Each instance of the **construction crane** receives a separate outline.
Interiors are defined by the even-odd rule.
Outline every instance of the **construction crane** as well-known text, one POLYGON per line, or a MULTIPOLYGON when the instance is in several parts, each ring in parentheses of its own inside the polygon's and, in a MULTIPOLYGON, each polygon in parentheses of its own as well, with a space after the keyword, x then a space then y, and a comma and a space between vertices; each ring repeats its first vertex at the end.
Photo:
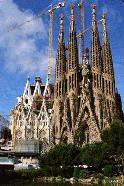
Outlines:
POLYGON ((56 5, 52 6, 51 7, 48 11, 50 15, 50 20, 49 33, 49 37, 48 41, 49 39, 48 46, 48 78, 47 76, 49 82, 51 79, 51 73, 52 59, 52 39, 53 25, 53 21, 54 11, 62 7, 65 7, 65 2, 61 2, 56 5))
POLYGON ((84 51, 84 0, 80 0, 80 4, 79 2, 78 6, 80 10, 80 15, 81 21, 80 19, 81 23, 81 28, 80 31, 81 29, 81 34, 79 36, 79 62, 81 65, 83 61, 84 51))
MULTIPOLYGON (((79 32, 76 36, 78 38, 80 38, 82 34, 84 34, 92 29, 90 28, 92 27, 90 27, 86 28, 83 32, 79 32)), ((102 21, 102 19, 101 19, 97 21, 98 26, 102 21)))
MULTIPOLYGON (((49 83, 51 79, 51 74, 52 58, 52 44, 53 22, 54 11, 62 7, 65 7, 65 1, 63 2, 61 2, 56 5, 51 5, 51 8, 49 10, 40 12, 37 16, 35 16, 31 19, 15 25, 16 26, 9 27, 11 28, 7 31, 10 32, 16 29, 25 25, 34 20, 35 20, 44 15, 50 14, 49 32, 48 43, 48 72, 47 79, 43 95, 43 100, 41 110, 40 112, 42 112, 43 108, 46 106, 45 99, 47 92, 49 83)), ((12 111, 13 119, 13 151, 15 152, 16 135, 16 111, 14 110, 12 111)), ((50 117, 49 119, 49 127, 50 125, 50 117)))
MULTIPOLYGON (((56 5, 52 6, 51 7, 48 11, 50 15, 49 31, 48 46, 48 70, 47 79, 43 95, 43 100, 39 116, 40 116, 40 115, 43 111, 45 107, 46 109, 46 103, 45 99, 48 89, 49 84, 51 80, 51 76, 52 62, 52 44, 53 28, 53 21, 54 11, 62 7, 65 7, 65 2, 61 2, 56 5)), ((51 119, 51 114, 49 117, 49 114, 47 114, 48 116, 49 133, 49 144, 51 140, 50 141, 51 137, 51 125, 50 127, 51 119)))
POLYGON ((41 105, 44 105, 45 100, 45 96, 47 92, 47 89, 51 79, 51 75, 52 63, 52 44, 53 28, 53 21, 54 11, 62 7, 65 7, 65 1, 63 2, 61 2, 56 5, 53 6, 52 4, 51 7, 48 11, 48 12, 50 15, 49 31, 48 42, 48 70, 47 79, 43 95, 43 104, 41 105))

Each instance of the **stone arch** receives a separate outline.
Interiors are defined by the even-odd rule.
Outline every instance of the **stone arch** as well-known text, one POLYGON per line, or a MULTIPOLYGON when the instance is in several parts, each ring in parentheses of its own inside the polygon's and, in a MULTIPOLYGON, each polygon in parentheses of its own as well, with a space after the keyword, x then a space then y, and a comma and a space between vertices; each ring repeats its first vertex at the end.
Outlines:
POLYGON ((42 148, 42 152, 43 154, 47 152, 48 150, 48 141, 46 137, 43 137, 41 143, 42 147, 40 148, 42 148))
POLYGON ((68 142, 69 132, 67 127, 66 125, 63 129, 61 137, 61 140, 62 142, 67 144, 68 142))
POLYGON ((79 145, 80 146, 81 146, 85 143, 89 143, 90 139, 89 126, 90 113, 88 107, 86 106, 83 110, 82 114, 81 115, 80 120, 78 124, 78 130, 76 132, 76 140, 79 145))

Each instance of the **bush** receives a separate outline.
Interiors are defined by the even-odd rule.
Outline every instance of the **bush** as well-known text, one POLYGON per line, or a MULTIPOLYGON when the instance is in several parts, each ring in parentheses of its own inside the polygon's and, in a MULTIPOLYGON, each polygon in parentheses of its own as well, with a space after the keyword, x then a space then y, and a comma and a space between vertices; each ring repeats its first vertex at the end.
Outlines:
POLYGON ((104 176, 111 177, 115 176, 113 175, 116 174, 117 170, 117 168, 113 165, 106 165, 104 168, 104 176))
POLYGON ((88 173, 87 170, 85 170, 80 167, 76 167, 74 168, 73 177, 81 179, 83 178, 87 178, 88 173))
POLYGON ((124 151, 124 123, 122 121, 116 120, 114 121, 113 121, 110 127, 110 128, 105 129, 102 134, 101 137, 103 142, 108 144, 108 147, 109 145, 111 155, 119 154, 119 155, 123 153, 124 151))
POLYGON ((87 178, 88 173, 87 170, 80 170, 79 178, 87 178))
POLYGON ((78 178, 79 178, 80 173, 81 169, 80 167, 76 167, 74 168, 73 177, 78 178))
POLYGON ((109 162, 109 157, 108 146, 105 144, 101 142, 98 143, 90 144, 85 145, 82 149, 81 152, 81 156, 82 164, 87 164, 85 165, 92 166, 94 169, 95 167, 95 170, 99 172, 99 171, 103 170, 102 169, 105 165, 108 160, 109 162))
POLYGON ((69 174, 71 178, 73 174, 73 166, 74 164, 78 165, 80 162, 80 148, 74 145, 70 144, 59 144, 61 145, 56 145, 54 149, 52 149, 47 153, 39 157, 39 163, 44 175, 47 176, 60 176, 69 177, 69 174), (61 167, 63 168, 60 168, 61 167))

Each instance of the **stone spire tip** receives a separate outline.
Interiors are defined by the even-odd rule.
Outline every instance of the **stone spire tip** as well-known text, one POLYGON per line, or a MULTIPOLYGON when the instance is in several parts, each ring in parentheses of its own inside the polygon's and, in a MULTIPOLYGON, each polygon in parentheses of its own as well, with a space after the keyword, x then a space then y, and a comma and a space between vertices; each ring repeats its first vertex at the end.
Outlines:
POLYGON ((71 11, 71 15, 74 15, 74 4, 72 2, 70 6, 71 11))
POLYGON ((63 20, 64 18, 64 14, 62 12, 60 15, 60 20, 63 20))
POLYGON ((95 11, 96 9, 96 4, 94 3, 92 3, 91 7, 93 8, 91 9, 95 11))
POLYGON ((102 13, 102 19, 106 19, 107 14, 106 13, 102 13))

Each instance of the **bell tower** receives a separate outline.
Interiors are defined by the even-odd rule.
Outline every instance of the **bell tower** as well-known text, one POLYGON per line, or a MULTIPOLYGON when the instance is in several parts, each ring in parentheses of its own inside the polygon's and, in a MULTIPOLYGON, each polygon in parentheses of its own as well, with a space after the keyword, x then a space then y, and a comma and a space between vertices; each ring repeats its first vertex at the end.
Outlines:
POLYGON ((78 49, 77 45, 76 30, 74 16, 74 6, 75 5, 71 4, 71 13, 70 22, 69 33, 68 50, 68 94, 72 93, 77 94, 79 86, 78 85, 78 49))
POLYGON ((102 66, 101 53, 101 49, 99 36, 97 23, 96 18, 96 6, 93 2, 92 7, 92 27, 91 44, 91 68, 93 81, 92 85, 93 91, 94 100, 95 110, 97 115, 97 119, 99 122, 99 126, 101 129, 102 125, 102 116, 101 112, 102 108, 101 109, 102 95, 102 66))
POLYGON ((115 99, 115 85, 114 72, 112 58, 111 50, 109 41, 107 29, 106 24, 106 15, 104 12, 102 15, 103 37, 102 35, 102 53, 103 69, 103 92, 105 96, 105 106, 108 114, 110 115, 108 116, 111 120, 114 116, 115 117, 116 108, 115 99))

